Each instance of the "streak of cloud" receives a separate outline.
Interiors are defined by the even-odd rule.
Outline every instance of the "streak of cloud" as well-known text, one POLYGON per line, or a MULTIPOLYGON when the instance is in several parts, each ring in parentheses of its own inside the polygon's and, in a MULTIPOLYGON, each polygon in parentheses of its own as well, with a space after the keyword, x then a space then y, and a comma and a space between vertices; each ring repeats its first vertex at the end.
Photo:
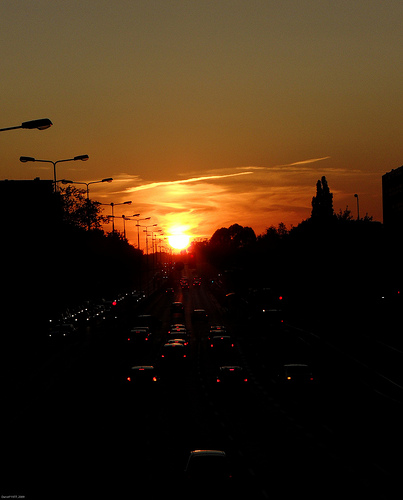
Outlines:
POLYGON ((329 159, 332 157, 328 156, 324 156, 326 157, 315 158, 304 160, 299 161, 291 163, 279 165, 276 166, 281 167, 295 166, 308 164, 317 162, 329 159))
POLYGON ((181 184, 211 180, 238 176, 251 174, 254 172, 247 171, 245 172, 235 173, 229 174, 204 176, 178 180, 171 181, 167 181, 155 182, 134 187, 128 188, 126 190, 127 193, 134 192, 142 190, 150 189, 163 186, 170 186, 176 184, 181 184))

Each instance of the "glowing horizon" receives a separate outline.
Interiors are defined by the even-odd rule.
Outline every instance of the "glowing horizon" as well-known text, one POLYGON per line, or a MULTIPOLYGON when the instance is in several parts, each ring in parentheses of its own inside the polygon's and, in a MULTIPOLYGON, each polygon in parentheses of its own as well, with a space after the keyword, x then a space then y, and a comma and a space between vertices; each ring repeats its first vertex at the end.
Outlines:
MULTIPOLYGON (((114 182, 90 185, 90 199, 117 204, 131 199, 132 206, 115 206, 116 217, 138 213, 166 232, 175 224, 188 226, 190 238, 210 238, 216 229, 236 223, 252 227, 257 235, 282 222, 291 227, 309 216, 316 182, 325 174, 334 197, 334 210, 356 210, 355 192, 360 195, 360 211, 382 221, 381 176, 402 164, 400 123, 403 109, 401 61, 403 57, 402 2, 393 0, 387 3, 363 1, 324 4, 319 0, 292 2, 200 2, 156 0, 152 3, 117 0, 112 5, 105 0, 78 3, 45 1, 28 3, 22 10, 18 2, 3 2, 0 22, 3 36, 2 69, 3 96, 2 128, 46 115, 54 125, 45 131, 18 130, 5 132, 0 150, 0 179, 53 178, 49 165, 19 162, 20 155, 56 160, 86 153, 90 161, 59 163, 56 177, 89 182, 111 177, 114 182)), ((125 231, 130 242, 137 246, 137 227, 128 220, 125 231)), ((117 217, 114 228, 123 232, 123 223, 117 217)), ((140 247, 144 249, 144 233, 140 233, 140 247)))

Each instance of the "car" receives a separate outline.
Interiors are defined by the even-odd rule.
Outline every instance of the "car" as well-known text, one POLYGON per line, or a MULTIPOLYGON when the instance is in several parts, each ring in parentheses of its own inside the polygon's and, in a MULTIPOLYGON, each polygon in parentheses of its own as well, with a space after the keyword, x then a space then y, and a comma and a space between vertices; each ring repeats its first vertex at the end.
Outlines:
POLYGON ((168 342, 163 345, 161 353, 161 359, 165 364, 179 362, 183 360, 187 357, 187 351, 186 346, 181 343, 168 343, 168 342))
POLYGON ((171 338, 173 339, 168 339, 166 343, 173 344, 178 344, 178 343, 183 345, 186 346, 188 345, 188 343, 187 339, 181 338, 171 338))
POLYGON ((200 309, 194 309, 192 313, 192 319, 195 321, 207 321, 208 317, 208 315, 204 309, 198 308, 200 309))
POLYGON ((129 333, 127 337, 127 341, 131 343, 137 343, 135 344, 150 342, 152 338, 152 333, 151 333, 149 328, 147 327, 135 327, 131 328, 129 333))
POLYGON ((193 279, 193 283, 192 283, 194 287, 201 286, 201 278, 195 277, 193 279))
POLYGON ((182 302, 173 302, 170 309, 172 315, 178 314, 180 315, 184 314, 184 307, 182 302))
POLYGON ((176 328, 168 331, 167 338, 169 339, 178 338, 185 339, 185 340, 189 339, 189 332, 185 329, 176 329, 176 328))
POLYGON ((278 381, 283 384, 290 386, 301 386, 310 385, 314 383, 314 378, 310 367, 308 364, 298 363, 293 363, 289 364, 285 364, 282 368, 277 377, 278 381))
POLYGON ((56 339, 57 338, 71 338, 77 331, 77 330, 73 324, 69 323, 60 323, 62 324, 53 325, 49 331, 48 336, 50 338, 56 339))
POLYGON ((227 455, 224 451, 220 450, 205 449, 203 450, 194 450, 190 452, 184 471, 186 480, 196 484, 204 489, 216 488, 217 486, 221 487, 232 479, 232 474, 230 464, 227 455))
POLYGON ((187 333, 187 330, 185 326, 181 324, 177 324, 175 325, 171 325, 170 329, 168 332, 168 334, 182 333, 187 333))
POLYGON ((226 332, 226 327, 222 325, 211 325, 210 328, 210 332, 213 331, 219 331, 226 332))
POLYGON ((226 350, 234 347, 234 343, 229 335, 215 335, 210 338, 210 347, 215 349, 226 350))
POLYGON ((221 325, 211 325, 209 331, 209 337, 207 338, 211 339, 214 336, 218 335, 227 334, 227 331, 225 326, 221 325))
POLYGON ((237 365, 231 365, 229 366, 223 366, 219 367, 218 372, 216 378, 216 383, 225 385, 236 386, 242 385, 248 382, 247 378, 242 367, 237 365))
POLYGON ((128 371, 126 375, 125 382, 126 384, 131 386, 142 387, 146 386, 151 385, 159 381, 159 377, 157 375, 155 367, 151 365, 139 365, 137 366, 132 366, 128 371))

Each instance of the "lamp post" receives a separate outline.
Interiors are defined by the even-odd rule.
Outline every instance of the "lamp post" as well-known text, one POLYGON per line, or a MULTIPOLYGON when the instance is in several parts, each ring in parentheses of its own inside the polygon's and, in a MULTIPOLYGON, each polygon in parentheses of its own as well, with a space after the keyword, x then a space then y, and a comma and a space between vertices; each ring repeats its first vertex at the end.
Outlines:
POLYGON ((36 159, 32 157, 22 156, 20 157, 20 161, 24 163, 27 162, 40 162, 51 163, 53 164, 54 176, 54 191, 56 194, 57 188, 56 168, 56 164, 58 163, 70 161, 76 161, 80 160, 82 161, 86 161, 90 158, 89 157, 88 155, 79 155, 72 158, 59 160, 55 161, 49 160, 36 159))
POLYGON ((147 228, 143 231, 146 233, 146 247, 147 263, 148 261, 148 228, 150 227, 154 227, 158 225, 156 224, 151 224, 153 225, 141 226, 139 227, 144 227, 147 228))
POLYGON ((358 222, 360 220, 359 211, 359 199, 358 194, 354 194, 354 196, 357 200, 357 218, 358 222))
POLYGON ((138 246, 139 251, 140 249, 140 233, 139 228, 142 227, 147 227, 145 226, 140 226, 139 222, 141 221, 150 220, 151 218, 152 217, 147 217, 143 219, 136 219, 137 232, 138 246))
POLYGON ((132 216, 128 216, 128 217, 124 215, 122 215, 124 226, 124 236, 126 239, 126 221, 131 220, 132 220, 131 217, 136 217, 140 215, 141 214, 133 214, 132 216))
POLYGON ((114 219, 114 207, 118 205, 127 205, 132 204, 132 201, 127 201, 125 202, 120 203, 116 203, 110 202, 112 203, 102 204, 101 202, 101 205, 110 205, 112 210, 112 216, 111 214, 112 220, 112 225, 113 223, 112 230, 113 234, 115 232, 114 219))
POLYGON ((156 238, 157 238, 155 233, 161 233, 163 232, 162 229, 158 229, 154 231, 152 230, 151 229, 152 239, 151 237, 152 243, 152 259, 153 267, 152 265, 153 271, 154 272, 155 272, 156 262, 156 246, 157 248, 156 238))
MULTIPOLYGON (((124 215, 122 215, 122 217, 124 225, 124 236, 126 239, 126 222, 127 220, 131 220, 131 218, 132 216, 127 217, 124 215)), ((134 214, 133 217, 135 217, 141 214, 134 214)))
POLYGON ((23 128, 24 129, 34 129, 43 130, 48 128, 53 125, 50 119, 46 118, 42 119, 32 120, 31 121, 23 122, 21 125, 17 126, 9 127, 0 129, 0 132, 10 130, 23 128))
POLYGON ((113 181, 113 178, 104 178, 104 179, 96 181, 85 182, 77 181, 63 179, 60 181, 64 184, 81 184, 86 185, 86 188, 87 200, 89 200, 89 185, 98 183, 102 183, 107 182, 109 183, 113 181))

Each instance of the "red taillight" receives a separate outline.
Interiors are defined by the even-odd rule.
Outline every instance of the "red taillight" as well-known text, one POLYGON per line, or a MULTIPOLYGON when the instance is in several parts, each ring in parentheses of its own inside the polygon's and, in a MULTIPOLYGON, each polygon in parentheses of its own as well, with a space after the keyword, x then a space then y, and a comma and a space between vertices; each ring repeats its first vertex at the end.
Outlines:
POLYGON ((234 344, 232 342, 231 347, 234 347, 234 344))
POLYGON ((184 353, 183 358, 186 358, 186 354, 185 355, 184 353))
POLYGON ((154 376, 152 380, 155 382, 157 381, 157 377, 154 376))
POLYGON ((112 303, 113 306, 116 306, 117 304, 116 300, 115 302, 114 300, 112 303))
POLYGON ((144 371, 144 368, 139 368, 139 371, 144 371))
POLYGON ((313 381, 314 380, 313 377, 310 377, 310 381, 313 381))
POLYGON ((231 369, 230 367, 229 371, 234 371, 234 368, 231 369))
POLYGON ((127 377, 127 381, 129 381, 130 383, 131 379, 130 377, 129 377, 127 377))
POLYGON ((220 383, 221 381, 218 377, 216 381, 218 383, 220 383))
POLYGON ((246 378, 245 377, 244 382, 247 382, 249 380, 246 378))
POLYGON ((129 338, 126 340, 130 341, 132 339, 129 338))
POLYGON ((213 344, 211 344, 211 347, 213 347, 213 344))
POLYGON ((165 357, 163 353, 161 356, 163 359, 165 357))

